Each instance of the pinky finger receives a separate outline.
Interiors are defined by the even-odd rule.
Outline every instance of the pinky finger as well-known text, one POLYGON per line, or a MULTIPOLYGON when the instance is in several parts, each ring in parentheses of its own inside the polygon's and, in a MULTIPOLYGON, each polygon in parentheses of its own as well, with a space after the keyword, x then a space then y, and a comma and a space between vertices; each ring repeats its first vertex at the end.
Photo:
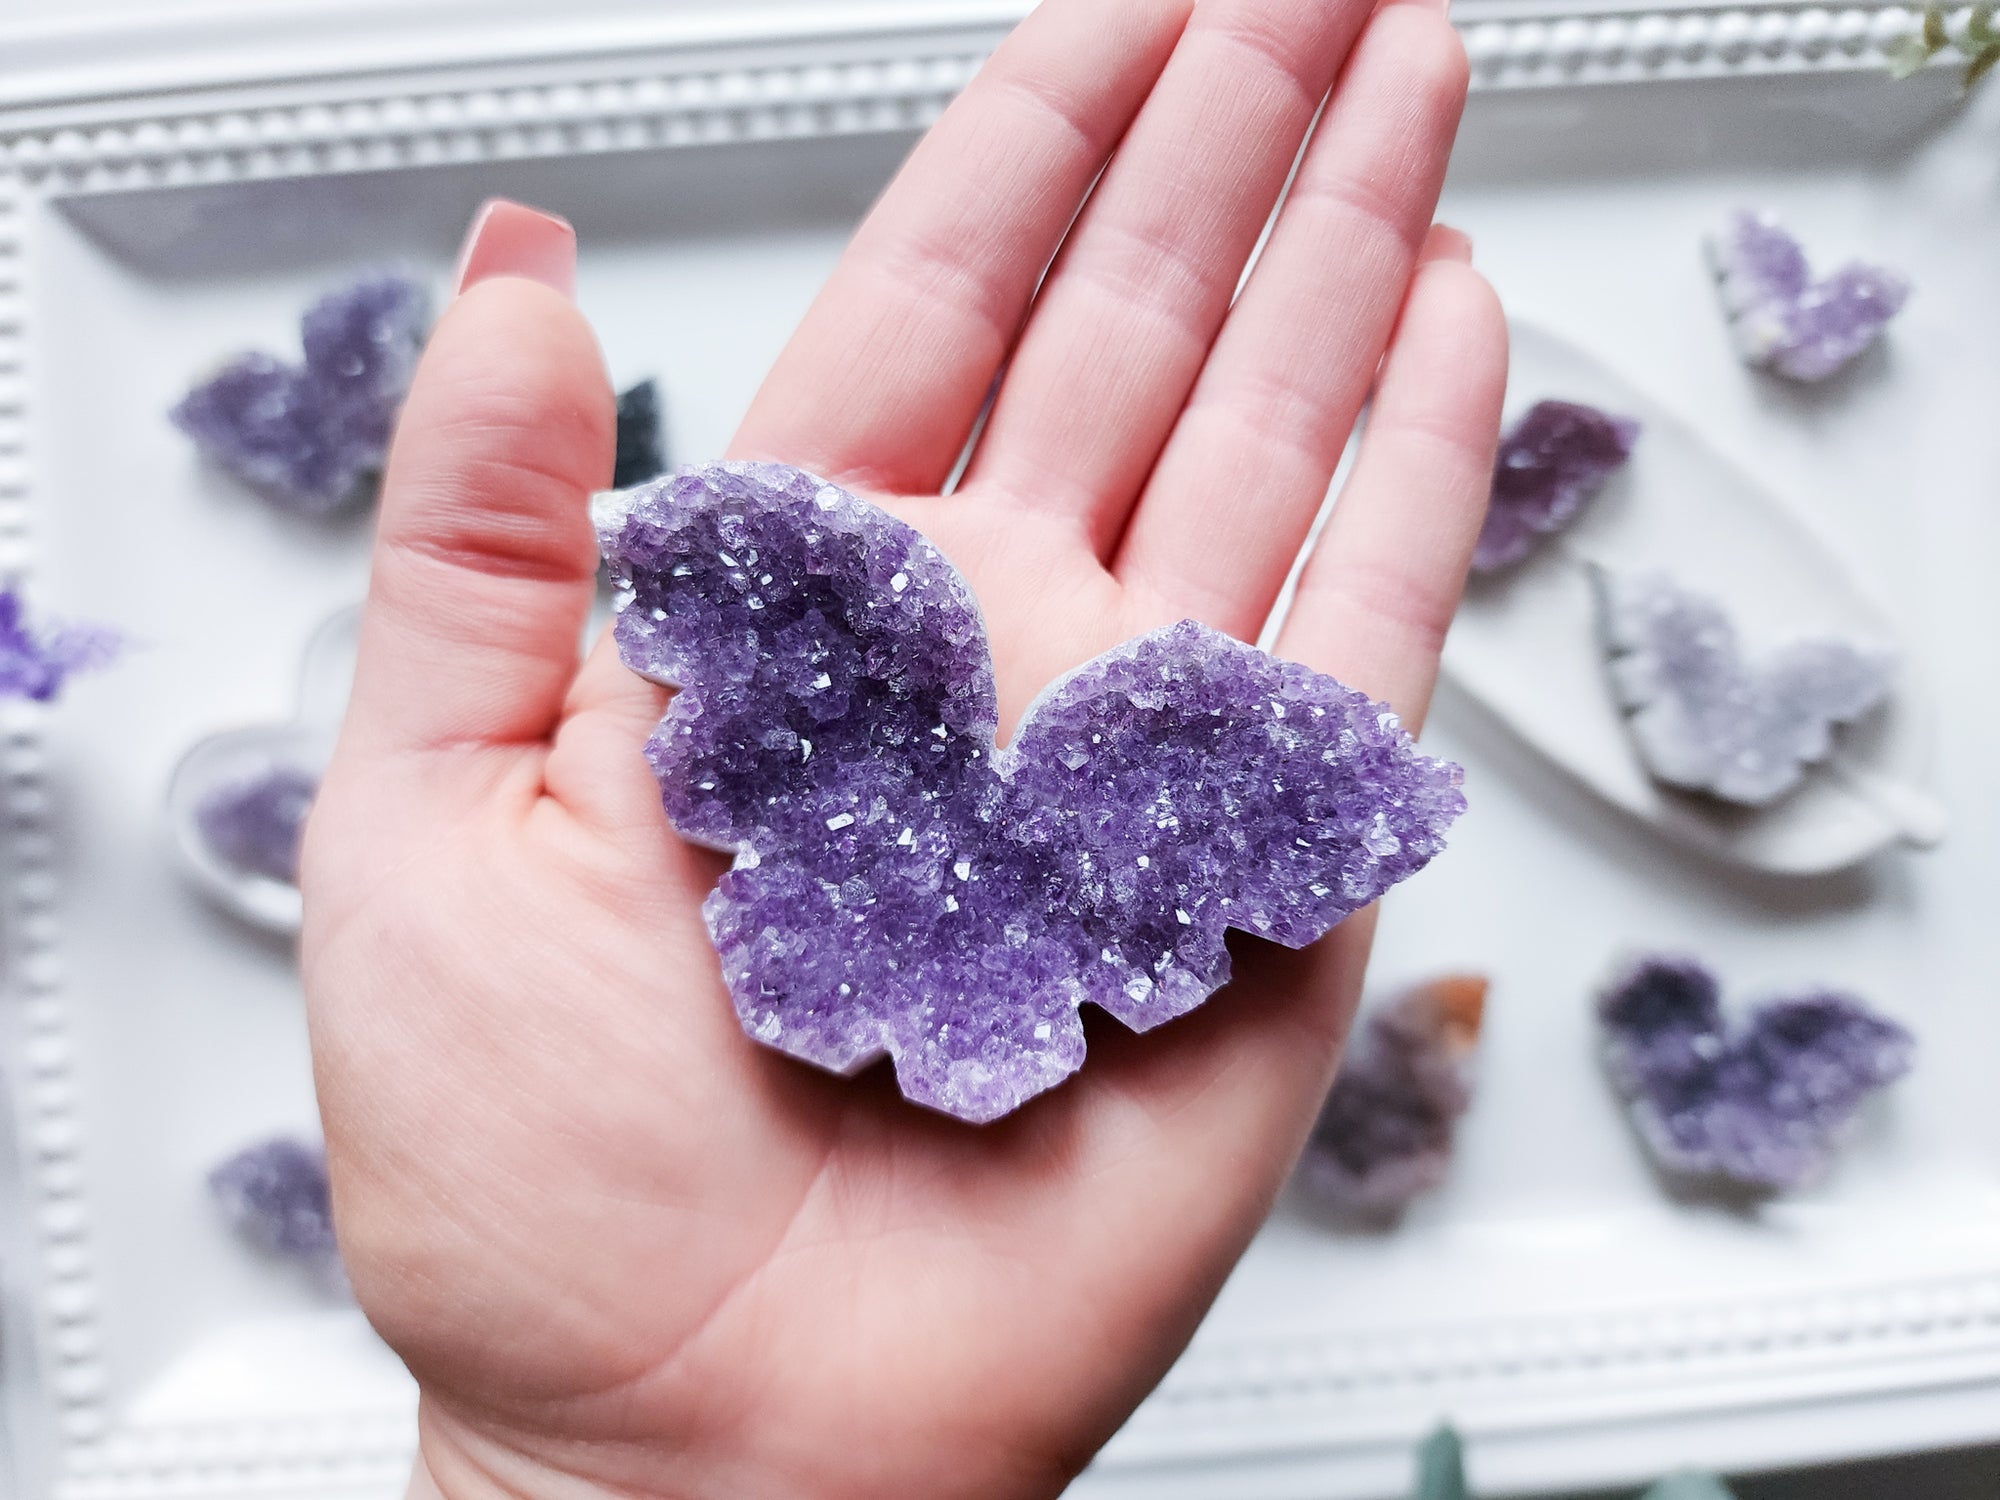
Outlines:
POLYGON ((1464 236, 1442 228, 1432 231, 1386 357, 1354 469, 1301 576, 1297 595, 1277 646, 1280 654, 1331 674, 1395 708, 1414 732, 1428 708, 1444 637, 1456 609, 1489 495, 1507 364, 1507 330, 1499 302, 1487 282, 1467 263, 1464 236))

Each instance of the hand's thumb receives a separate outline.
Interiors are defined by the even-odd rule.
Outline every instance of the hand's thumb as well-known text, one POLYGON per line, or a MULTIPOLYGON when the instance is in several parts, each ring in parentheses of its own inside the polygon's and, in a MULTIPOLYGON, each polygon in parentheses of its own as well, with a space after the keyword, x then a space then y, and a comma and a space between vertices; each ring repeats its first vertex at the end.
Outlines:
POLYGON ((402 415, 385 476, 370 587, 343 756, 534 743, 550 735, 576 667, 578 641, 593 589, 597 553, 587 513, 588 495, 609 483, 614 444, 614 403, 593 333, 571 301, 576 241, 567 223, 518 205, 496 200, 476 218, 461 265, 459 294, 434 329, 402 415))

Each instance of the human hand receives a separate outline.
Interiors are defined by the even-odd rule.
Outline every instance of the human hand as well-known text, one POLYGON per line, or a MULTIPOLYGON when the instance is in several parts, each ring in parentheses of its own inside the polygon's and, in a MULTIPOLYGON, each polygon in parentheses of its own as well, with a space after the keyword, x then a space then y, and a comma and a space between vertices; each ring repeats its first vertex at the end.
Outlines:
MULTIPOLYGON (((1366 959, 1365 913, 1304 954, 1237 943, 1237 981, 1197 1012, 1141 1039, 1093 1021, 1083 1073, 1000 1123, 976 1129, 909 1107, 884 1086, 825 1077, 749 1042, 738 1027, 698 910, 722 863, 673 837, 639 748, 665 701, 600 644, 577 669, 596 560, 584 499, 610 476, 612 400, 591 334, 567 299, 574 245, 565 225, 502 204, 469 246, 462 293, 435 330, 391 457, 352 707, 305 843, 305 978, 343 1254, 361 1305, 422 1386, 419 1494, 514 1497, 1033 1496, 1057 1493, 1168 1367, 1266 1212, 1330 1077, 1366 959)), ((731 451, 803 465, 886 506, 928 534, 972 581, 990 629, 1006 726, 1047 679, 1127 637, 1185 616, 1254 636, 1318 507, 1358 407, 1375 390, 1364 450, 1306 574, 1279 649, 1420 717, 1484 504, 1504 373, 1504 325, 1459 236, 1427 229, 1466 83, 1458 40, 1430 4, 1323 0, 1045 0, 926 138, 864 226, 758 396, 731 451), (1339 78, 1285 209, 1241 298, 1230 296, 1318 103, 1339 78), (1002 363, 1008 374, 964 482, 940 496, 1002 363)))

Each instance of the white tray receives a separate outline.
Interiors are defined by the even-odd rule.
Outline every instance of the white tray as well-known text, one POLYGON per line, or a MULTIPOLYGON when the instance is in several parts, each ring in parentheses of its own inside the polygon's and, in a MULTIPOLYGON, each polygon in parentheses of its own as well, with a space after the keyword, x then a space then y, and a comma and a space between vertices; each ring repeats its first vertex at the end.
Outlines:
MULTIPOLYGON (((1443 699, 1431 743, 1466 762, 1472 805, 1450 856, 1390 904, 1376 972, 1384 982, 1463 964, 1496 976, 1485 1078, 1452 1183, 1390 1236, 1345 1237, 1284 1203, 1182 1363, 1078 1488, 1082 1496, 1386 1496, 1404 1483, 1408 1440, 1447 1411, 1471 1434, 1474 1478, 1487 1494, 1636 1478, 1685 1460, 1744 1467, 1989 1437, 2000 1427, 2000 1120, 1991 1103, 2000 943, 1990 909, 2000 817, 1990 783, 2000 732, 1990 687, 2000 615, 1994 367, 1995 98, 1957 122, 1942 74, 1895 86, 1873 69, 1907 13, 1778 5, 1662 13, 1466 3, 1479 85, 1448 206, 1515 310, 1595 351, 1818 520, 1928 658, 1941 703, 1937 787, 1956 819, 1947 845, 1806 884, 1736 874, 1667 847, 1550 771, 1462 699, 1443 699), (1819 1189, 1752 1217, 1670 1203, 1643 1167, 1590 1061, 1587 989, 1622 947, 1696 946, 1743 989, 1824 978, 1858 988, 1917 1027, 1922 1061, 1819 1189), (1772 387, 1733 364, 1695 252, 1698 231, 1740 201, 1772 204, 1827 251, 1863 249, 1912 270, 1921 289, 1885 355, 1818 395, 1772 387)), ((188 31, 179 93, 157 46, 38 43, 0 101, 0 571, 31 570, 38 598, 133 626, 145 648, 49 714, 11 709, 0 727, 7 1113, 0 1117, 0 1334, 14 1494, 26 1500, 395 1495, 412 1441, 412 1387, 354 1313, 232 1244, 203 1199, 204 1168, 253 1135, 313 1124, 296 978, 287 952, 215 913, 176 878, 159 803, 176 758, 204 734, 290 714, 306 638, 362 588, 363 530, 289 523, 200 473, 160 414, 206 360, 245 343, 282 347, 305 298, 359 261, 403 257, 442 276, 471 206, 501 189, 571 215, 585 244, 579 288, 618 377, 663 376, 677 453, 712 454, 859 213, 909 142, 989 48, 1010 5, 573 5, 565 53, 515 5, 471 38, 446 0, 411 0, 365 42, 317 0, 249 46, 239 25, 188 31)))

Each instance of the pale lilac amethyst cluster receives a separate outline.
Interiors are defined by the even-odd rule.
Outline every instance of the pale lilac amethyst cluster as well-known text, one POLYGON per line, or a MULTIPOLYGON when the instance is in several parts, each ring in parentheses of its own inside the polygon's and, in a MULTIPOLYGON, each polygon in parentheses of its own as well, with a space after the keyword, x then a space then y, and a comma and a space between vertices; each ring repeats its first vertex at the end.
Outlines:
POLYGON ((1915 1042, 1907 1030, 1847 995, 1821 990, 1763 1004, 1732 1032, 1723 1021, 1718 980, 1705 966, 1688 958, 1648 957, 1635 963, 1603 992, 1598 1006, 1606 1057, 1613 1080, 1628 1098, 1640 1135, 1664 1172, 1676 1178, 1719 1179, 1767 1192, 1797 1187, 1821 1174, 1854 1115, 1869 1096, 1908 1071, 1915 1042))
POLYGON ((1487 573, 1509 567, 1525 558, 1543 538, 1567 525, 1629 459, 1641 427, 1635 419, 1613 415, 1581 403, 1544 399, 1533 406, 1500 439, 1488 509, 1473 557, 1473 570, 1487 573))
POLYGON ((122 650, 122 636, 107 626, 77 623, 46 625, 39 629, 30 626, 21 596, 12 588, 0 588, 0 697, 17 697, 45 703, 55 698, 70 675, 107 666, 122 650))
POLYGON ((215 1167, 208 1178, 210 1191, 230 1226, 247 1241, 266 1252, 317 1266, 331 1265, 337 1258, 325 1153, 319 1146, 280 1136, 245 1148, 215 1167))
POLYGON ((1831 753, 1833 729, 1863 716, 1886 699, 1895 677, 1895 654, 1873 643, 1829 637, 1793 639, 1753 662, 1743 650, 1734 624, 1718 603, 1656 572, 1621 575, 1601 571, 1597 576, 1612 682, 1641 758, 1652 775, 1664 782, 1749 806, 1769 805, 1801 782, 1807 767, 1831 753))
POLYGON ((1449 1168, 1456 1126, 1472 1100, 1473 1062, 1489 982, 1480 976, 1452 975, 1419 984, 1371 1013, 1355 1030, 1301 1159, 1300 1174, 1306 1185, 1335 1210, 1364 1220, 1392 1217, 1419 1195, 1442 1184, 1449 1168))
POLYGON ((747 1033, 795 1056, 844 1073, 887 1053, 907 1097, 974 1122, 996 1118, 1077 1069, 1085 1048, 1077 1007, 1088 1000, 1140 1031, 1194 1008, 1229 977, 1228 929, 1300 947, 1429 862, 1464 805, 1458 768, 1419 755, 1391 711, 1333 680, 1187 621, 1130 641, 1052 684, 1028 709, 1013 743, 997 751, 994 675, 984 626, 967 584, 932 543, 875 507, 794 467, 731 463, 688 470, 637 490, 599 497, 595 519, 618 596, 617 641, 627 666, 680 689, 645 750, 679 833, 737 856, 704 908, 723 974, 747 1033))
POLYGON ((424 287, 404 275, 376 272, 322 298, 308 307, 301 324, 303 364, 294 364, 264 353, 243 353, 190 393, 172 410, 171 417, 205 455, 271 502, 299 514, 324 516, 360 496, 364 480, 382 469, 397 415, 410 384, 431 314, 424 287))
POLYGON ((1739 211, 1707 243, 1707 254, 1738 351, 1747 363, 1804 382, 1822 381, 1842 369, 1874 342, 1907 301, 1911 287, 1902 275, 1883 267, 1853 262, 1815 280, 1801 244, 1769 214, 1739 211))
POLYGON ((214 789, 195 808, 196 823, 211 852, 223 863, 239 871, 297 885, 299 848, 305 820, 318 789, 318 778, 294 766, 277 765, 247 779, 214 789))

